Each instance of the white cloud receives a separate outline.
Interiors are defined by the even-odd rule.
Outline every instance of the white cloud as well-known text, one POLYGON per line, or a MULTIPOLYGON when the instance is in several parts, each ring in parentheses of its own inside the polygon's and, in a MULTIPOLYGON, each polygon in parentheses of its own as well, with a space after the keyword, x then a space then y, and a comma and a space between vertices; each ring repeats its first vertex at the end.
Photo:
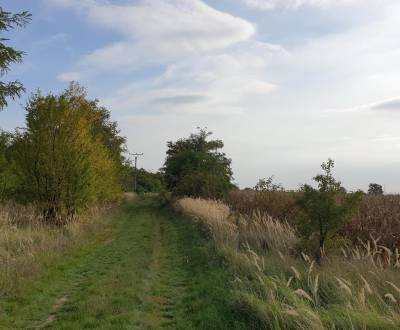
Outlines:
POLYGON ((90 0, 85 1, 69 0, 50 0, 53 4, 72 7, 85 14, 91 23, 106 29, 115 31, 124 36, 123 40, 94 51, 82 59, 80 66, 82 71, 109 70, 135 68, 153 63, 168 63, 176 59, 222 49, 248 39, 255 34, 255 26, 245 20, 214 9, 200 0, 147 0, 137 5, 116 5, 90 0))
POLYGON ((96 50, 82 58, 76 70, 59 75, 59 79, 68 81, 108 71, 130 70, 154 64, 165 64, 165 73, 148 83, 134 84, 115 93, 107 103, 118 109, 145 109, 149 112, 157 112, 225 114, 240 113, 246 98, 257 96, 263 97, 277 88, 275 84, 266 81, 264 71, 268 62, 276 55, 287 55, 284 49, 277 45, 259 42, 251 39, 255 31, 254 25, 244 20, 216 10, 199 0, 148 0, 139 5, 119 6, 91 1, 81 2, 74 0, 52 0, 82 10, 92 23, 107 29, 121 33, 125 39, 96 50))
POLYGON ((115 93, 113 97, 105 101, 110 107, 124 111, 138 112, 142 109, 147 109, 147 112, 168 113, 181 113, 191 114, 195 113, 213 115, 225 115, 241 113, 246 108, 248 103, 255 97, 264 98, 278 89, 277 85, 266 80, 265 71, 271 57, 278 56, 285 56, 285 51, 277 46, 252 42, 247 45, 229 53, 206 55, 193 57, 168 65, 164 73, 150 82, 132 85, 124 88, 115 93))
MULTIPOLYGON (((321 17, 310 17, 303 12, 289 12, 294 17, 293 24, 317 24, 318 32, 299 36, 299 40, 307 40, 285 47, 256 41, 256 37, 267 41, 272 32, 254 34, 254 25, 231 15, 217 11, 199 1, 146 1, 139 5, 118 6, 92 1, 53 0, 75 7, 93 24, 118 33, 122 39, 86 55, 72 72, 59 78, 83 77, 87 74, 111 74, 110 69, 118 75, 124 70, 163 63, 163 70, 158 66, 149 76, 124 80, 126 87, 115 90, 108 88, 108 99, 105 94, 98 95, 113 112, 129 139, 132 148, 146 151, 144 166, 154 169, 160 167, 165 154, 164 141, 188 135, 197 126, 207 126, 226 142, 226 150, 231 157, 239 183, 252 186, 259 177, 276 174, 279 181, 293 188, 311 178, 319 169, 319 164, 331 156, 337 161, 338 169, 345 168, 340 177, 350 188, 360 188, 375 177, 378 182, 391 183, 395 189, 400 189, 400 181, 393 179, 400 163, 400 145, 398 137, 399 112, 389 111, 397 107, 400 93, 400 20, 400 6, 390 1, 361 0, 356 4, 368 12, 366 19, 358 22, 356 8, 332 8, 337 4, 346 4, 352 1, 258 1, 262 8, 295 8, 301 6, 332 7, 331 15, 354 15, 355 24, 334 29, 321 21, 321 17), (373 17, 369 18, 369 10, 373 11, 373 17), (376 6, 367 8, 372 1, 376 6)), ((276 40, 287 37, 283 33, 271 36, 276 40)))
POLYGON ((240 0, 245 4, 250 7, 262 10, 271 10, 277 8, 283 8, 294 9, 303 6, 307 6, 324 8, 333 6, 337 6, 351 4, 362 1, 360 0, 240 0))
POLYGON ((81 74, 78 72, 64 72, 66 73, 62 73, 57 76, 58 79, 64 81, 70 82, 71 81, 79 81, 81 78, 81 74))
POLYGON ((393 98, 385 100, 382 101, 377 103, 370 106, 370 109, 375 110, 380 110, 395 111, 400 112, 400 97, 396 97, 398 98, 393 98))

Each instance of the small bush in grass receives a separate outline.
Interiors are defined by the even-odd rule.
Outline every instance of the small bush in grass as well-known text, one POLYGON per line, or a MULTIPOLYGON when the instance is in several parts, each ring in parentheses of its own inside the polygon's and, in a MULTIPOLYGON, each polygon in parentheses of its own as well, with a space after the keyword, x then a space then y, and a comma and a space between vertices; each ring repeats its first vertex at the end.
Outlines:
POLYGON ((317 175, 314 179, 318 185, 318 190, 308 185, 304 185, 302 189, 303 194, 297 202, 304 213, 299 226, 300 231, 304 238, 313 238, 314 233, 318 238, 318 247, 315 254, 319 263, 324 255, 325 243, 327 239, 341 229, 344 224, 351 219, 351 216, 358 206, 361 199, 361 193, 346 193, 340 182, 333 177, 332 170, 334 166, 334 161, 330 159, 321 165, 324 173, 317 175))

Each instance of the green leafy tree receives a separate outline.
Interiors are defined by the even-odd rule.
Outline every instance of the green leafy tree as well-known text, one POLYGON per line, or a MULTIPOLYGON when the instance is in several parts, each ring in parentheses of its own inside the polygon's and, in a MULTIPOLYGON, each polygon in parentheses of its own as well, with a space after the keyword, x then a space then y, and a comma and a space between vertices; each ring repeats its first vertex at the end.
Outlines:
POLYGON ((323 173, 318 175, 314 179, 319 187, 316 189, 309 185, 302 186, 302 195, 297 202, 305 214, 299 226, 301 234, 306 238, 313 237, 314 234, 317 234, 318 240, 318 249, 316 252, 317 259, 320 263, 324 255, 325 243, 328 238, 336 233, 349 219, 358 206, 362 195, 360 192, 352 193, 346 193, 345 189, 341 186, 341 182, 336 180, 333 176, 332 171, 334 167, 334 161, 331 159, 321 165, 323 173))
MULTIPOLYGON (((25 53, 8 46, 4 43, 9 40, 2 37, 0 40, 0 76, 2 77, 10 70, 10 66, 14 63, 21 63, 25 53)), ((27 12, 13 14, 4 10, 0 6, 0 33, 6 32, 18 27, 24 27, 31 19, 31 14, 27 12)), ((0 112, 7 104, 7 98, 10 97, 13 99, 20 97, 21 93, 24 92, 24 88, 21 82, 17 81, 6 82, 0 81, 0 112)))
POLYGON ((12 159, 12 155, 11 151, 13 140, 13 135, 7 132, 0 131, 0 201, 4 201, 4 200, 12 197, 17 186, 17 178, 15 174, 15 165, 12 159))
POLYGON ((369 185, 368 194, 375 195, 383 195, 383 189, 382 185, 380 185, 376 183, 370 183, 369 185))
POLYGON ((231 160, 226 157, 225 153, 220 151, 224 145, 221 140, 210 140, 208 139, 212 133, 200 128, 198 133, 192 134, 187 138, 181 139, 175 142, 167 142, 168 147, 166 160, 163 169, 167 188, 175 195, 184 195, 197 197, 216 198, 220 198, 233 188, 232 179, 231 160))
POLYGON ((137 170, 135 173, 135 169, 130 162, 126 161, 123 167, 123 188, 125 192, 130 192, 134 191, 135 174, 137 179, 136 184, 136 192, 140 194, 141 193, 160 193, 166 191, 164 180, 164 175, 160 172, 153 173, 142 168, 137 170))
MULTIPOLYGON (((164 177, 160 172, 154 173, 147 171, 144 169, 137 169, 137 193, 160 193, 165 191, 164 177)), ((134 175, 134 170, 132 167, 132 179, 134 175)))
POLYGON ((17 166, 17 174, 21 181, 20 191, 17 196, 22 201, 35 203, 47 222, 61 224, 72 219, 76 213, 96 202, 108 201, 117 198, 121 190, 118 180, 118 164, 109 150, 105 138, 98 122, 99 114, 92 101, 87 101, 85 91, 78 85, 74 84, 59 96, 51 95, 44 96, 37 94, 31 98, 26 108, 26 129, 17 133, 15 140, 13 153, 17 166))

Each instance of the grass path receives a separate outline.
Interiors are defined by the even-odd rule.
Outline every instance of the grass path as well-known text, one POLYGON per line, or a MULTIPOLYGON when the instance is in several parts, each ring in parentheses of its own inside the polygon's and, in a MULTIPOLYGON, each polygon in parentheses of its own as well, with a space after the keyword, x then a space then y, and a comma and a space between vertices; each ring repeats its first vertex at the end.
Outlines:
POLYGON ((32 289, 23 296, 13 301, 1 302, 0 329, 10 329, 237 329, 245 327, 236 314, 229 309, 230 295, 229 285, 231 279, 220 258, 215 255, 211 242, 205 240, 193 226, 183 218, 168 210, 160 208, 154 200, 147 199, 128 208, 115 222, 116 229, 110 235, 85 249, 73 252, 62 265, 55 265, 41 281, 32 285, 32 289))

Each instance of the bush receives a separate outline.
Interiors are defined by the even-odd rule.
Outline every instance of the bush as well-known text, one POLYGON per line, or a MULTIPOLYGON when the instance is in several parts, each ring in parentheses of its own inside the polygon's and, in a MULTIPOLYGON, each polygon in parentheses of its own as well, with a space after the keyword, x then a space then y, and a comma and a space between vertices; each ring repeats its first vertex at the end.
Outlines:
POLYGON ((352 215, 358 206, 361 198, 361 193, 346 193, 340 182, 335 179, 332 174, 332 170, 334 166, 334 161, 330 159, 321 165, 324 173, 317 175, 314 179, 318 185, 318 190, 308 185, 304 185, 302 189, 303 193, 299 199, 298 203, 304 214, 299 225, 300 233, 306 238, 313 237, 314 233, 318 238, 318 248, 316 252, 317 260, 320 262, 324 254, 325 240, 342 228, 345 223, 350 220, 352 215))

